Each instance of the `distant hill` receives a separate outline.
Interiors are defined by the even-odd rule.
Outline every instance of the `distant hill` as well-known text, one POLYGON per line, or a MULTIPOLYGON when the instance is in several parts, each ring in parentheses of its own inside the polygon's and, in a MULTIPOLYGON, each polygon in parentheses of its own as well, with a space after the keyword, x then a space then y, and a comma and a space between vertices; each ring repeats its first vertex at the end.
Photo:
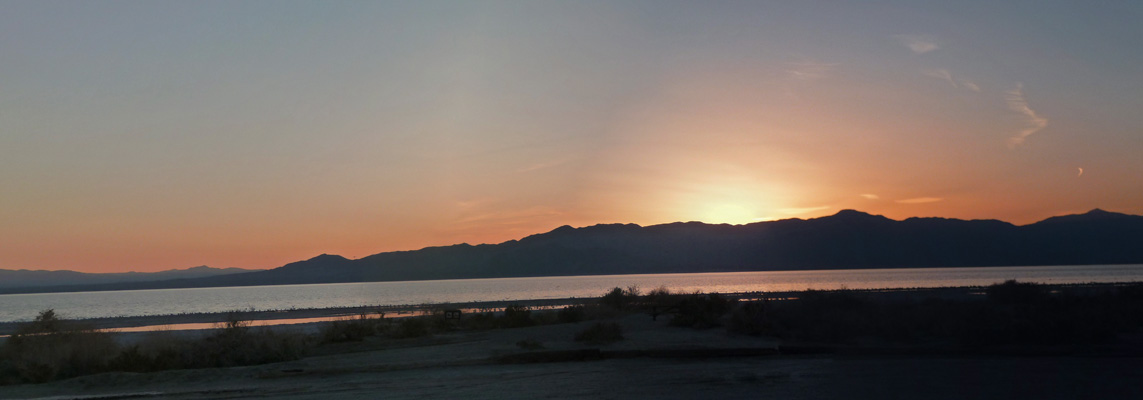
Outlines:
POLYGON ((1055 217, 1022 227, 996 220, 966 220, 939 218, 911 218, 900 221, 848 209, 831 216, 811 219, 794 219, 738 225, 685 222, 642 227, 634 224, 607 224, 576 228, 564 226, 548 232, 502 243, 474 246, 466 244, 378 254, 355 260, 325 254, 270 270, 191 279, 99 285, 70 288, 57 287, 50 290, 97 290, 418 280, 541 276, 826 269, 1124 264, 1143 262, 1143 217, 1097 210, 1083 214, 1055 217))
POLYGON ((259 271, 250 269, 228 268, 223 269, 204 266, 182 269, 175 269, 157 272, 146 273, 140 272, 114 273, 87 273, 65 270, 10 270, 0 269, 0 289, 21 287, 25 288, 32 287, 83 285, 137 282, 198 278, 250 272, 259 271))

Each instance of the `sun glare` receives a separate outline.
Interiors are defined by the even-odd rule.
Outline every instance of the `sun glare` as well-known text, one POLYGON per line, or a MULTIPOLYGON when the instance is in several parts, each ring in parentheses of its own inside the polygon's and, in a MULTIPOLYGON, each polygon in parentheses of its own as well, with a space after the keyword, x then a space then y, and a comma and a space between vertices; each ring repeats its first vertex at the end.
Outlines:
POLYGON ((757 221, 758 216, 752 209, 738 204, 722 203, 708 205, 701 216, 703 222, 712 223, 745 224, 757 221))

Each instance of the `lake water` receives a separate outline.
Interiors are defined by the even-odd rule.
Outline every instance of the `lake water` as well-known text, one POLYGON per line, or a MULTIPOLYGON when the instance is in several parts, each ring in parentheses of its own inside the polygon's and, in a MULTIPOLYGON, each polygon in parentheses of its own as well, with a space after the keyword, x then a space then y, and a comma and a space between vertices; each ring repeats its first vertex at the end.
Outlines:
POLYGON ((664 286, 674 291, 739 292, 850 288, 857 289, 969 286, 984 286, 1009 279, 1045 283, 1126 282, 1143 281, 1143 265, 1111 265, 1101 266, 1000 267, 841 270, 581 276, 355 283, 92 292, 0 295, 0 322, 29 320, 42 310, 52 308, 66 318, 88 318, 250 310, 276 310, 296 308, 310 308, 513 300, 599 297, 611 288, 635 285, 646 290, 664 286))

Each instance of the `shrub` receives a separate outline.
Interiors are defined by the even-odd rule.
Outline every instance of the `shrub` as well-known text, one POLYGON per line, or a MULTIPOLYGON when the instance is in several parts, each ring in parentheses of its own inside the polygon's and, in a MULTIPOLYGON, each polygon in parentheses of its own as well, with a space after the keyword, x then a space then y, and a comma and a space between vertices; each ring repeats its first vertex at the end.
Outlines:
POLYGON ((23 335, 46 334, 59 333, 65 330, 65 326, 66 322, 60 318, 53 309, 48 309, 41 312, 30 322, 17 327, 15 335, 23 335))
POLYGON ((476 330, 489 330, 497 328, 499 325, 499 321, 493 312, 480 312, 467 315, 457 324, 465 329, 476 330))
POLYGON ((1015 280, 1008 280, 1000 284, 993 284, 986 289, 987 298, 991 301, 1001 304, 1028 304, 1040 301, 1046 298, 1046 293, 1043 286, 1038 284, 1026 282, 1018 282, 1015 280))
POLYGON ((716 293, 706 294, 696 293, 686 297, 678 303, 678 313, 671 318, 670 325, 681 326, 703 329, 721 325, 721 317, 731 310, 734 304, 734 300, 725 298, 716 293))
POLYGON ((615 287, 600 299, 600 304, 610 307, 617 310, 621 310, 626 309, 637 302, 640 295, 640 291, 638 287, 633 285, 625 289, 615 287))
POLYGON ((731 315, 727 330, 733 333, 752 335, 756 336, 764 334, 772 329, 767 319, 766 312, 767 302, 763 301, 746 302, 734 310, 731 315))
POLYGON ((406 317, 408 318, 403 318, 396 328, 391 331, 391 337, 398 338, 411 338, 427 336, 430 334, 428 323, 424 318, 418 317, 406 317))
POLYGON ((3 369, 8 371, 3 375, 13 377, 16 382, 42 382, 104 371, 109 362, 119 351, 119 346, 107 333, 60 319, 52 308, 41 312, 33 321, 18 327, 16 331, 4 344, 2 352, 6 361, 3 369))
POLYGON ((193 367, 188 361, 192 358, 190 353, 193 349, 192 343, 188 340, 179 338, 168 332, 150 332, 139 342, 126 348, 110 362, 110 369, 115 370, 134 372, 144 372, 193 367))
POLYGON ((574 323, 582 321, 585 319, 586 315, 585 307, 581 305, 573 305, 562 308, 556 312, 557 320, 561 323, 574 323))
POLYGON ((278 333, 268 328, 254 329, 249 328, 250 323, 232 316, 226 321, 212 334, 192 344, 189 360, 183 360, 188 367, 225 367, 260 364, 298 359, 303 355, 307 344, 304 336, 278 333))
POLYGON ((370 318, 367 314, 362 314, 355 318, 331 321, 323 326, 320 332, 321 342, 331 343, 357 341, 362 341, 366 337, 377 335, 380 324, 384 321, 383 318, 370 318))
POLYGON ((669 289, 664 286, 661 286, 648 292, 644 297, 645 304, 652 307, 663 308, 674 305, 675 296, 670 293, 669 289))
POLYGON ((531 316, 531 311, 528 307, 512 304, 506 307, 503 313, 501 324, 502 327, 513 328, 531 326, 535 324, 531 316))
POLYGON ((574 338, 576 342, 583 342, 595 345, 607 344, 623 340, 622 328, 618 323, 610 322, 598 322, 577 333, 574 338))

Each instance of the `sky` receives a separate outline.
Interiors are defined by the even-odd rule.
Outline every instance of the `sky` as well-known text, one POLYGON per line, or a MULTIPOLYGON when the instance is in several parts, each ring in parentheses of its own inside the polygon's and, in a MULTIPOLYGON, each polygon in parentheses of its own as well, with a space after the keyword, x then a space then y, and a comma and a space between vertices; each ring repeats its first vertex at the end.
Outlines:
POLYGON ((1001 220, 1021 224, 1095 208, 1143 215, 1143 50, 1143 2, 1004 1, 718 2, 628 1, 302 2, 280 1, 0 1, 0 269, 68 269, 89 272, 152 271, 196 266, 270 268, 325 253, 357 258, 381 252, 460 243, 497 243, 569 225, 690 221, 739 224, 787 218, 814 218, 852 208, 897 219, 919 216, 1001 220))

